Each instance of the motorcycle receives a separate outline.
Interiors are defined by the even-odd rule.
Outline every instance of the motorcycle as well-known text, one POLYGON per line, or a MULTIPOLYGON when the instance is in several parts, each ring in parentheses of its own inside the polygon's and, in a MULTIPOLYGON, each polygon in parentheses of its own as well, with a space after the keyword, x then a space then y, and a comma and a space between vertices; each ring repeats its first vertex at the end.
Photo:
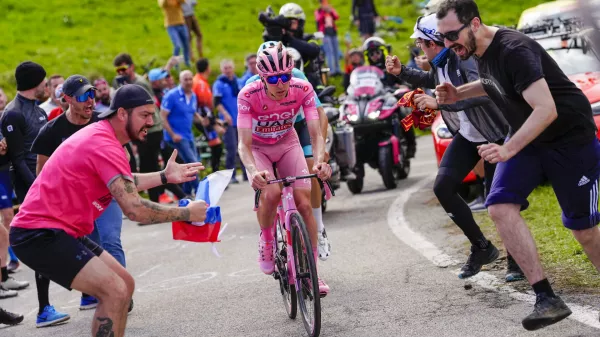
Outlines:
POLYGON ((356 150, 356 163, 352 169, 357 178, 347 180, 348 189, 354 194, 361 193, 364 185, 364 163, 379 171, 386 189, 393 189, 397 187, 397 180, 408 178, 410 171, 410 160, 407 154, 408 148, 404 131, 401 126, 400 120, 411 112, 407 109, 398 106, 397 101, 409 88, 404 86, 394 91, 390 88, 384 88, 382 81, 384 74, 379 68, 371 66, 362 66, 355 69, 351 74, 347 95, 339 109, 342 120, 351 126, 353 130, 356 150))
MULTIPOLYGON (((328 86, 318 92, 317 94, 327 117, 328 122, 325 145, 326 152, 329 153, 329 158, 328 163, 332 169, 332 173, 329 181, 333 190, 337 190, 341 185, 341 175, 340 166, 338 165, 336 151, 337 151, 335 134, 332 126, 339 118, 339 110, 334 106, 337 102, 333 96, 336 87, 328 86)), ((325 192, 323 189, 322 194, 322 211, 325 212, 327 207, 327 201, 325 198, 325 192)))

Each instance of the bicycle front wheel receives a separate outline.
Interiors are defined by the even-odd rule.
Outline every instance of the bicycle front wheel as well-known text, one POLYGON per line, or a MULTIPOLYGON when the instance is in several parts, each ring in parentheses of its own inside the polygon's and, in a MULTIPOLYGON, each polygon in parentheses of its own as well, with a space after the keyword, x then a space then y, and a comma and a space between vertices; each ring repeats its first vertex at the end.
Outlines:
POLYGON ((311 242, 304 222, 298 213, 293 213, 290 218, 292 244, 296 274, 296 286, 298 302, 302 315, 305 328, 310 337, 315 337, 319 336, 321 327, 321 313, 320 298, 316 262, 314 258, 311 242))

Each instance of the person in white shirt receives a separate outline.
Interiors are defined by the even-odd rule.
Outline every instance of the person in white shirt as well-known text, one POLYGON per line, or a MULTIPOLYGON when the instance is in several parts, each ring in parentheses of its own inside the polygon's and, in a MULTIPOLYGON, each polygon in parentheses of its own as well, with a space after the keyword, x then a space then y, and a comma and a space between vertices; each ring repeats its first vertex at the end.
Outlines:
POLYGON ((49 115, 52 110, 60 106, 60 101, 56 98, 55 93, 57 86, 65 82, 63 75, 56 74, 51 76, 47 83, 48 89, 50 93, 50 98, 39 106, 46 112, 46 115, 49 115))

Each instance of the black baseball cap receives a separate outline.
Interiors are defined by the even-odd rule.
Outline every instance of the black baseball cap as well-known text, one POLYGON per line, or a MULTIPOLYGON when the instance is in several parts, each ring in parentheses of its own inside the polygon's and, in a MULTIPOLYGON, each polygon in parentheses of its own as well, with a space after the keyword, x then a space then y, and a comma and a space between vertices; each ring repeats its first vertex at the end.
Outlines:
POLYGON ((96 90, 94 86, 90 84, 89 80, 85 77, 81 75, 72 75, 67 78, 63 84, 63 93, 68 96, 73 97, 82 95, 91 89, 96 90))
POLYGON ((119 108, 128 109, 134 108, 155 103, 152 97, 142 86, 135 84, 126 84, 116 90, 114 97, 108 110, 100 114, 99 118, 103 119, 108 117, 117 111, 119 108))

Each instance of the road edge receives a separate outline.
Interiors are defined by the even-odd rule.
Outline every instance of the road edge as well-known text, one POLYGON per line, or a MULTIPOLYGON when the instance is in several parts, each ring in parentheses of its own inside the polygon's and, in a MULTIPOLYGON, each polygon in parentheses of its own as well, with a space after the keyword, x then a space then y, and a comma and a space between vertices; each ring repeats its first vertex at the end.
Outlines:
MULTIPOLYGON (((412 195, 422 189, 436 177, 428 176, 420 179, 411 185, 406 189, 393 201, 388 210, 387 219, 388 226, 397 238, 402 242, 415 250, 435 265, 441 268, 446 268, 454 275, 458 275, 460 269, 456 268, 448 268, 459 263, 457 259, 445 253, 422 235, 412 229, 408 221, 405 216, 405 205, 412 195)), ((498 292, 505 293, 514 299, 532 304, 535 303, 535 295, 523 293, 508 285, 502 280, 490 273, 483 271, 477 275, 468 279, 467 282, 475 284, 486 289, 498 292)), ((599 311, 590 306, 576 304, 574 303, 567 303, 573 313, 568 318, 579 322, 588 326, 600 329, 600 323, 598 320, 599 311)))

